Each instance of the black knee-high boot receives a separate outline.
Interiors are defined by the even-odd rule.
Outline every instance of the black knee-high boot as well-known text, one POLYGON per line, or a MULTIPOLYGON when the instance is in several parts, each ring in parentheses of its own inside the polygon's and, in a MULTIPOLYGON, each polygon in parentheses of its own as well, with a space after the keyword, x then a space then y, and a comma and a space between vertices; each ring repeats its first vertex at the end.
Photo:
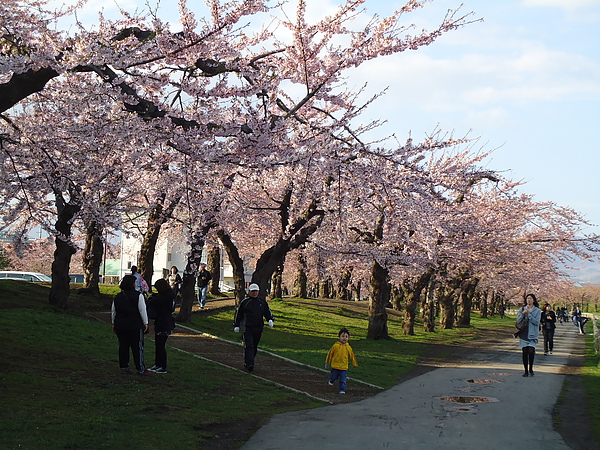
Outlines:
POLYGON ((528 348, 530 347, 523 347, 522 350, 522 359, 524 368, 526 375, 528 372, 528 348))
POLYGON ((535 348, 531 347, 528 348, 530 349, 529 352, 528 358, 529 366, 529 371, 532 376, 533 374, 533 366, 535 355, 535 348))

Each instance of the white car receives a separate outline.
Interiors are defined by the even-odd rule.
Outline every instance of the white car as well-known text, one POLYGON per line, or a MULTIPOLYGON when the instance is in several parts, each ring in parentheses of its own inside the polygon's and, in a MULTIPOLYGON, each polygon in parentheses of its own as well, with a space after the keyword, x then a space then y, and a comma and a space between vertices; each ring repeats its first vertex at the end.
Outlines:
POLYGON ((0 271, 0 280, 5 279, 20 280, 38 282, 51 282, 52 278, 44 274, 32 272, 10 271, 0 271))

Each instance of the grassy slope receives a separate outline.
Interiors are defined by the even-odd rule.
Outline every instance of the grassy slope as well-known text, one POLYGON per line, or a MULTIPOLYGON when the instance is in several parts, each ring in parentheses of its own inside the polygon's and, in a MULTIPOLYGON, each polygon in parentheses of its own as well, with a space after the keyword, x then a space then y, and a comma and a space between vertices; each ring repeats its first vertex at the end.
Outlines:
MULTIPOLYGON (((217 433, 224 437, 229 429, 243 420, 255 430, 274 413, 318 406, 322 404, 306 397, 284 391, 253 378, 178 352, 169 352, 170 364, 177 369, 177 376, 140 377, 135 375, 122 376, 118 373, 117 346, 116 338, 105 324, 90 320, 81 314, 86 308, 106 309, 106 303, 75 298, 68 312, 57 311, 45 305, 49 288, 17 281, 13 282, 1 281, 0 286, 0 327, 3 343, 3 363, 0 369, 0 391, 3 401, 0 417, 0 448, 107 448, 142 447, 159 448, 176 439, 179 448, 219 447, 205 442, 217 433)), ((146 340, 146 355, 153 355, 154 347, 152 341, 146 340)), ((228 445, 239 445, 243 442, 235 442, 228 445)))

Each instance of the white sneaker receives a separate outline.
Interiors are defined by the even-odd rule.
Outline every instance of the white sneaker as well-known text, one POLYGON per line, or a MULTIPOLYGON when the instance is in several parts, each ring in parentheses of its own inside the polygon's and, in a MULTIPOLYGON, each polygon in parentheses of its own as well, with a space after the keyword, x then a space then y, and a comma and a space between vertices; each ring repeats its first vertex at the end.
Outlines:
POLYGON ((328 384, 329 386, 333 386, 334 382, 333 382, 330 380, 329 379, 328 384))

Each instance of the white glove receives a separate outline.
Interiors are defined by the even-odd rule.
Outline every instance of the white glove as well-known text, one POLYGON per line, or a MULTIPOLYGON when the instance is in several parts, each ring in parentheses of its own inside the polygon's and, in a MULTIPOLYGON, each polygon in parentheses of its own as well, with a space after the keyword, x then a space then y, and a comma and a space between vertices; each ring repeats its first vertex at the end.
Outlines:
POLYGON ((239 333, 240 332, 240 328, 238 327, 234 327, 234 331, 235 333, 239 333))
POLYGON ((269 320, 268 323, 269 327, 272 328, 273 328, 274 324, 273 320, 269 320))

